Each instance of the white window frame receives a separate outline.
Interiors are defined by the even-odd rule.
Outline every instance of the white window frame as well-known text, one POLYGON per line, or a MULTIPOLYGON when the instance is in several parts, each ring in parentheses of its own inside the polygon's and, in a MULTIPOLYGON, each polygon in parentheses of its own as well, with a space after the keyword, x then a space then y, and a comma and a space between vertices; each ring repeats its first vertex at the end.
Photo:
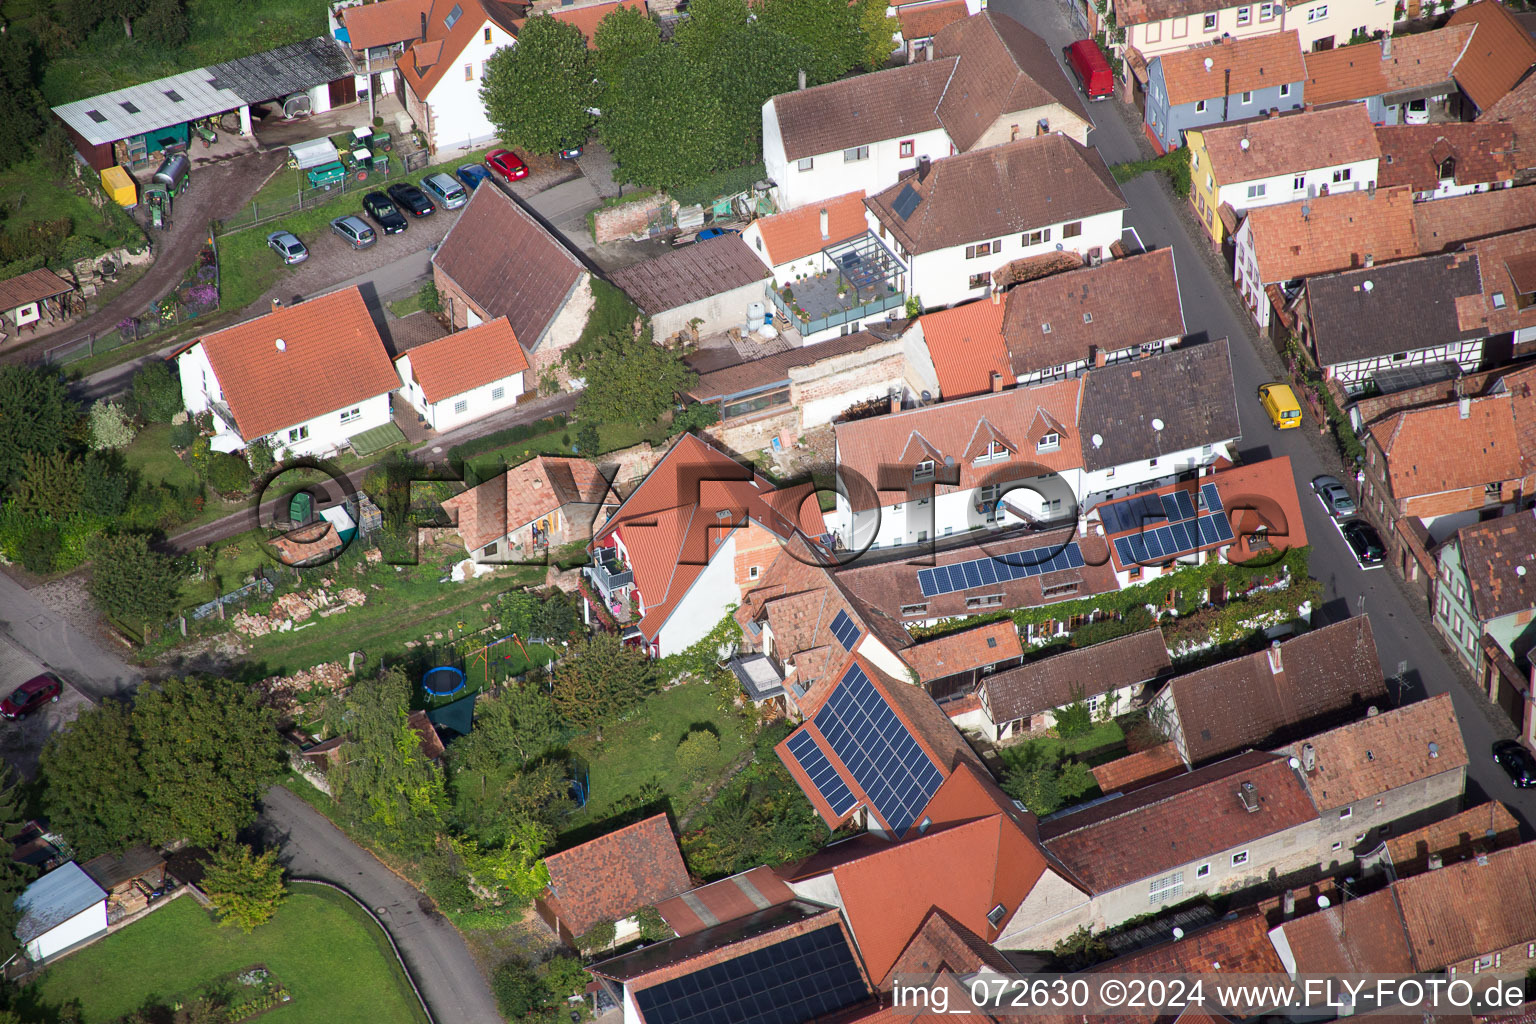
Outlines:
POLYGON ((1251 20, 1251 7, 1240 7, 1237 12, 1237 24, 1240 26, 1245 26, 1249 24, 1251 20))
POLYGON ((867 144, 848 148, 843 150, 844 163, 860 162, 868 159, 870 154, 870 148, 867 144))
POLYGON ((797 161, 796 170, 799 172, 808 172, 812 170, 814 166, 814 157, 801 158, 797 161))
POLYGON ((288 432, 289 443, 295 443, 299 441, 306 440, 309 436, 309 429, 307 425, 290 429, 288 432))
POLYGON ((1311 23, 1323 20, 1328 16, 1328 8, 1325 3, 1309 10, 1307 16, 1308 23, 1311 23))
POLYGON ((345 410, 340 413, 340 423, 347 424, 362 417, 360 407, 355 407, 349 410, 345 410))
POLYGON ((1149 902, 1153 904, 1164 904, 1176 901, 1182 896, 1183 871, 1177 871, 1167 875, 1151 880, 1149 887, 1149 902))
POLYGON ((1240 102, 1243 105, 1251 105, 1253 98, 1253 94, 1251 90, 1246 90, 1241 93, 1240 102))
POLYGON ((1337 169, 1332 172, 1332 182, 1336 184, 1352 181, 1352 168, 1345 167, 1337 169))
POLYGON ((1203 32, 1215 32, 1218 28, 1218 14, 1205 14, 1203 17, 1203 32))
POLYGON ((934 477, 936 465, 934 460, 928 459, 919 462, 912 473, 915 480, 930 480, 934 477))
POLYGON ((979 455, 973 460, 973 464, 978 464, 1006 460, 1011 457, 1011 452, 998 441, 993 440, 988 442, 987 450, 979 455))
MULTIPOLYGON (((1202 114, 1206 112, 1206 100, 1198 100, 1195 105, 1195 112, 1202 114)), ((1198 154, 1193 154, 1191 158, 1191 165, 1192 169, 1198 168, 1198 154)))
POLYGON ((1284 83, 1279 86, 1279 96, 1282 98, 1288 98, 1291 93, 1291 83, 1284 83))
POLYGON ((1195 878, 1200 879, 1209 877, 1212 865, 1208 862, 1197 866, 1195 873, 1195 878))
POLYGON ((1231 854, 1231 866, 1236 867, 1246 865, 1249 859, 1249 851, 1246 850, 1231 854))
POLYGON ((1260 183, 1256 184, 1249 184, 1246 188, 1246 198, 1250 200, 1265 198, 1267 190, 1267 183, 1260 183))
POLYGON ((492 389, 491 396, 491 401, 500 401, 504 399, 505 395, 505 387, 499 386, 492 389))
POLYGON ((1059 433, 1053 431, 1043 435, 1037 442, 1037 452, 1053 452, 1059 450, 1060 446, 1060 437, 1059 433))
POLYGON ((454 412, 456 415, 466 413, 468 408, 468 404, 467 400, 462 399, 455 402, 454 407, 454 412))

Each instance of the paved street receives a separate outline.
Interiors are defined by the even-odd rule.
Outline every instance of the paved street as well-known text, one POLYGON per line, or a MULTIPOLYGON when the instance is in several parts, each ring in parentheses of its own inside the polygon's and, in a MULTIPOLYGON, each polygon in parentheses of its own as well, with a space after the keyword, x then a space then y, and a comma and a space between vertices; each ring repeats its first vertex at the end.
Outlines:
POLYGON ((435 910, 425 896, 348 838, 317 811, 287 789, 275 785, 264 798, 258 823, 266 845, 278 847, 281 861, 293 876, 328 881, 345 889, 373 909, 391 935, 438 1024, 501 1024, 494 998, 459 932, 435 910))
MULTIPOLYGON (((1238 449, 1246 462, 1284 455, 1292 459, 1307 534, 1312 547, 1312 573, 1326 585, 1324 619, 1333 622, 1363 608, 1370 617, 1384 673, 1390 678, 1402 674, 1401 701, 1450 692, 1469 754, 1468 804, 1493 796, 1509 805, 1530 835, 1536 822, 1536 792, 1516 790, 1490 757, 1494 740, 1515 736, 1515 728, 1455 669, 1427 618, 1421 599, 1411 596, 1389 569, 1360 570, 1346 544, 1310 491, 1310 479, 1327 472, 1348 480, 1329 438, 1318 438, 1314 422, 1299 430, 1275 432, 1256 401, 1257 387, 1280 376, 1281 364, 1268 342, 1258 339, 1250 319, 1241 308, 1221 260, 1185 213, 1185 202, 1173 198, 1160 178, 1145 174, 1121 187, 1130 206, 1126 219, 1146 247, 1173 247, 1187 332, 1195 337, 1230 339, 1243 436, 1238 449)), ((1111 164, 1153 155, 1129 124, 1125 109, 1112 100, 1089 104, 1096 127, 1089 140, 1111 164)), ((1078 37, 1059 3, 1040 0, 995 0, 996 9, 1013 17, 1050 42, 1057 51, 1078 37)))

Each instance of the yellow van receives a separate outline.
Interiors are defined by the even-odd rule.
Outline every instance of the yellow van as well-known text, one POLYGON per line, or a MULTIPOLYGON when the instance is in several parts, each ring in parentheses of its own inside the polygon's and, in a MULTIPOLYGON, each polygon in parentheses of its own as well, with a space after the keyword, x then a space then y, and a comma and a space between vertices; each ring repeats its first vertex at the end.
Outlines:
POLYGON ((1258 392, 1262 407, 1270 419, 1275 429, 1290 429, 1300 427, 1302 419, 1302 410, 1291 386, 1277 382, 1263 385, 1258 392))

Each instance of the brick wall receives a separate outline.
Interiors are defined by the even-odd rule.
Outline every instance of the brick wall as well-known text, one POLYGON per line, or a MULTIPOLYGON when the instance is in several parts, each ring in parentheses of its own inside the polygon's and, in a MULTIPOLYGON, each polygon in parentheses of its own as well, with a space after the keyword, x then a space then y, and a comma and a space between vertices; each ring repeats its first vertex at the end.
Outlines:
POLYGON ((799 411, 792 406, 781 412, 765 416, 717 424, 706 430, 707 436, 722 447, 739 452, 754 452, 770 447, 773 437, 779 437, 782 443, 792 442, 799 434, 799 411))
POLYGON ((635 201, 597 210, 594 216, 595 241, 599 244, 618 240, 635 235, 644 236, 653 214, 664 209, 669 216, 674 215, 679 205, 662 192, 635 201))
POLYGON ((737 585, 745 591, 755 586, 757 581, 751 577, 751 567, 757 567, 760 575, 767 570, 781 546, 781 541, 766 529, 756 523, 751 523, 747 528, 737 533, 735 548, 735 576, 737 585))
MULTIPOLYGON (((472 308, 482 320, 490 319, 485 310, 470 300, 463 290, 434 263, 433 268, 433 277, 443 311, 451 315, 453 330, 459 330, 467 327, 466 310, 472 308)), ((536 380, 535 375, 527 379, 536 380)))

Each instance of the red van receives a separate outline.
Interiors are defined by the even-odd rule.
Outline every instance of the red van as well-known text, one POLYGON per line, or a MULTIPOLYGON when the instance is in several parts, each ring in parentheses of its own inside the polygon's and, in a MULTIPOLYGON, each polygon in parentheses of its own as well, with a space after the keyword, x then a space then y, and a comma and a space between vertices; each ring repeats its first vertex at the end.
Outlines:
POLYGON ((1064 54, 1068 64, 1072 69, 1089 100, 1095 101, 1109 98, 1115 92, 1111 68, 1096 43, 1088 38, 1076 42, 1065 48, 1064 54))

